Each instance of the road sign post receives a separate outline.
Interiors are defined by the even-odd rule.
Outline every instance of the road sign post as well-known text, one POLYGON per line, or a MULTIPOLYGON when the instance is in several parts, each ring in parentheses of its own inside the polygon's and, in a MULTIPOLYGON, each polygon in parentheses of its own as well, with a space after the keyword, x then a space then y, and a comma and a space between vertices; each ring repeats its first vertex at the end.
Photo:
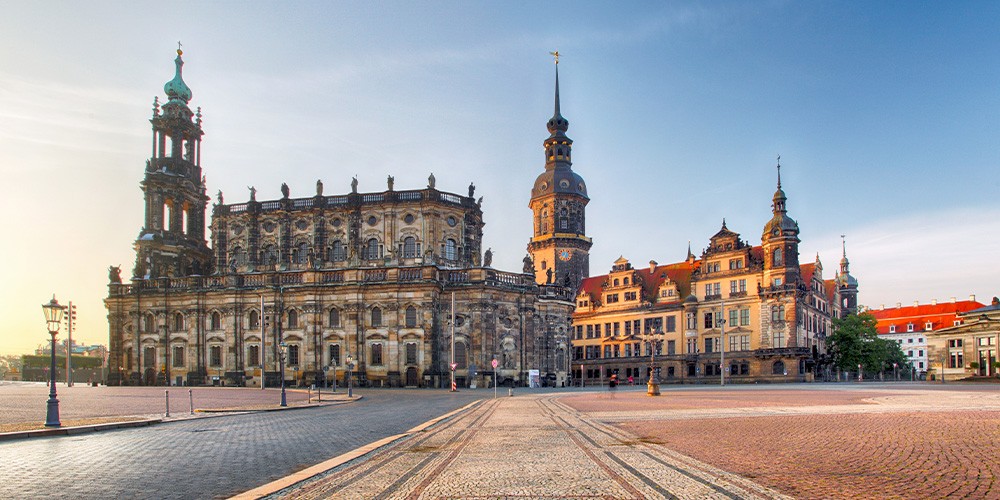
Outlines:
POLYGON ((491 362, 493 368, 494 374, 493 380, 494 384, 494 398, 497 399, 497 387, 498 383, 497 374, 498 360, 494 358, 491 362))

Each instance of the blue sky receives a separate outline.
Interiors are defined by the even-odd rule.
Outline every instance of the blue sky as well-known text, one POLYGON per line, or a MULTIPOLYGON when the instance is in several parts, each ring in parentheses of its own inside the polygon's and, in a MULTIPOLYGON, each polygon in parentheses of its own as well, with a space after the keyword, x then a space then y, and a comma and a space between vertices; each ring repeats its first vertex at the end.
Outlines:
POLYGON ((82 341, 104 344, 107 335, 103 298, 109 264, 133 268, 132 244, 142 224, 141 170, 149 154, 151 102, 171 76, 177 39, 185 45, 185 78, 206 118, 202 160, 211 195, 221 188, 229 204, 248 199, 247 185, 257 186, 259 199, 280 198, 279 185, 287 181, 294 196, 306 196, 320 177, 328 193, 345 192, 356 174, 362 191, 382 191, 388 174, 395 176, 397 189, 420 188, 433 171, 441 189, 462 193, 472 181, 484 197, 485 245, 494 249, 494 267, 518 271, 530 233, 529 195, 532 181, 543 169, 542 143, 552 111, 553 67, 548 51, 561 51, 562 110, 574 143, 574 168, 589 183, 588 232, 594 240, 590 273, 603 275, 620 254, 639 265, 680 261, 690 240, 697 254, 726 217, 728 227, 758 244, 775 186, 775 158, 780 153, 790 215, 800 222, 802 262, 821 256, 829 279, 840 258, 840 234, 846 234, 853 272, 861 282, 861 303, 874 307, 976 294, 983 303, 998 293, 1000 123, 1000 3, 992 2, 256 2, 12 2, 0 22, 0 173, 7 188, 0 199, 4 292, 0 305, 0 353, 27 351, 47 338, 39 306, 52 295, 78 303, 82 341))

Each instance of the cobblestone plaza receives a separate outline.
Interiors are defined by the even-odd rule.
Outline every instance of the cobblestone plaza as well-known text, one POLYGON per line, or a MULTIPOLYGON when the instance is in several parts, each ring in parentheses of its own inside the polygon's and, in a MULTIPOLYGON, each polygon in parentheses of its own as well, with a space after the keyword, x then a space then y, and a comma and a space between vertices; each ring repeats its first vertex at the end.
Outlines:
MULTIPOLYGON (((16 473, 0 489, 0 497, 16 498, 52 495, 70 483, 74 497, 193 498, 229 496, 255 488, 246 498, 742 498, 1000 498, 995 483, 1000 455, 1000 386, 980 384, 905 384, 828 384, 666 388, 660 398, 647 397, 641 387, 623 387, 617 392, 594 390, 518 390, 493 400, 493 391, 366 390, 358 402, 290 411, 255 413, 163 423, 152 427, 0 442, 5 469, 16 473), (158 463, 158 475, 142 474, 127 464, 152 460, 158 463)), ((151 395, 125 393, 153 388, 123 388, 121 393, 98 392, 66 398, 67 411, 96 416, 107 403, 100 396, 150 402, 149 413, 156 411, 151 395), (69 410, 71 403, 91 410, 69 410)), ((255 405, 275 393, 242 389, 215 389, 220 402, 255 405)), ((21 413, 8 407, 31 405, 22 397, 1 397, 3 424, 21 413)), ((0 395, 9 396, 17 386, 2 385, 0 395)))

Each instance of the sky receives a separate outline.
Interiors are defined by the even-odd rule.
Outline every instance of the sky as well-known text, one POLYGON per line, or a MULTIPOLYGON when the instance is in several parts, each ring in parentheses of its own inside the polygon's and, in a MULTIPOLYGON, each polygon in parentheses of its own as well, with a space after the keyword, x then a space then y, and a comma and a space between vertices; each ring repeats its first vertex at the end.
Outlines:
POLYGON ((592 238, 591 275, 605 274, 620 255, 639 266, 683 260, 689 242, 697 255, 723 223, 755 245, 770 214, 778 154, 788 209, 801 228, 800 261, 823 260, 825 278, 832 278, 841 256, 842 233, 863 306, 975 298, 984 304, 1000 292, 1000 168, 1000 3, 896 1, 460 2, 143 2, 6 2, 0 24, 0 215, 0 278, 0 354, 26 353, 49 339, 40 306, 52 297, 78 305, 76 342, 107 344, 107 266, 120 264, 127 279, 134 264, 133 244, 143 224, 143 198, 139 185, 150 150, 152 101, 173 76, 176 42, 184 44, 184 78, 204 116, 202 162, 210 197, 221 189, 228 204, 246 201, 252 184, 259 199, 279 199, 281 182, 289 183, 292 197, 310 195, 318 178, 330 194, 349 192, 352 175, 359 178, 359 192, 384 191, 386 175, 394 175, 397 189, 420 189, 433 171, 439 189, 463 194, 471 181, 484 198, 484 246, 493 248, 495 268, 518 272, 531 232, 530 187, 544 166, 542 145, 553 106, 554 66, 549 51, 560 51, 561 109, 574 142, 573 167, 588 184, 587 233, 592 238))

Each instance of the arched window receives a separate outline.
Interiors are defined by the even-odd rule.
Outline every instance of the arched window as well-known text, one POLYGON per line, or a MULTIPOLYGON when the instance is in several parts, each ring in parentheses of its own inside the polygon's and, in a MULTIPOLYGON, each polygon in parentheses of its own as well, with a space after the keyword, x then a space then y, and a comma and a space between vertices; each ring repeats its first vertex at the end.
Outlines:
POLYGON ((298 328, 298 315, 296 309, 290 309, 287 313, 287 327, 291 329, 298 328))
POLYGON ((335 308, 331 308, 329 312, 328 317, 328 327, 340 327, 340 317, 339 310, 335 308))
POLYGON ((370 238, 367 242, 364 248, 364 258, 370 260, 378 259, 380 257, 379 248, 379 241, 375 238, 370 238))
POLYGON ((256 330, 260 328, 260 314, 255 310, 251 310, 249 314, 249 329, 256 330))
POLYGON ((548 218, 549 216, 547 210, 543 210, 541 215, 540 226, 540 233, 544 234, 548 233, 548 218))
POLYGON ((305 242, 301 242, 294 248, 292 258, 295 263, 303 264, 307 262, 308 247, 305 242))
POLYGON ((773 266, 783 266, 783 252, 782 248, 776 248, 773 253, 773 266))
POLYGON ((371 309, 371 327, 382 327, 382 313, 381 308, 375 307, 371 309))
POLYGON ((616 287, 620 285, 620 283, 619 279, 615 278, 613 281, 613 286, 617 286, 616 287))
POLYGON ((460 342, 456 342, 454 346, 455 351, 454 354, 454 361, 457 365, 456 369, 467 369, 467 350, 465 344, 460 342))
POLYGON ((785 366, 783 361, 779 360, 773 363, 772 368, 772 375, 784 375, 785 371, 785 366))
POLYGON ((346 252, 346 248, 340 240, 335 240, 330 247, 328 251, 328 261, 339 262, 345 261, 347 256, 346 252))
POLYGON ((142 331, 150 333, 154 332, 155 326, 155 317, 150 313, 144 316, 143 318, 142 331))
POLYGON ((408 328, 415 328, 417 321, 417 312, 415 306, 408 306, 405 311, 405 326, 408 328))
POLYGON ((455 240, 451 239, 447 239, 445 243, 444 256, 446 260, 456 260, 457 246, 455 240))
POLYGON ((176 313, 174 316, 174 321, 173 330, 178 332, 184 330, 184 317, 182 313, 176 313))
POLYGON ((239 246, 235 246, 232 251, 231 256, 235 261, 237 265, 242 266, 246 264, 247 258, 246 252, 243 248, 239 246))
POLYGON ((410 236, 405 238, 403 242, 403 258, 413 258, 418 256, 416 241, 414 237, 410 236))
POLYGON ((559 229, 564 230, 568 230, 568 210, 565 208, 560 209, 559 222, 559 229))
POLYGON ((210 330, 221 330, 221 314, 216 311, 212 313, 210 319, 210 330))
POLYGON ((260 263, 266 265, 275 264, 277 261, 277 251, 274 245, 266 245, 261 253, 260 263))
POLYGON ((371 359, 371 365, 383 365, 383 352, 381 343, 374 343, 370 345, 371 359))
POLYGON ((628 286, 629 284, 629 279, 630 278, 626 277, 624 278, 623 279, 623 285, 628 286))

